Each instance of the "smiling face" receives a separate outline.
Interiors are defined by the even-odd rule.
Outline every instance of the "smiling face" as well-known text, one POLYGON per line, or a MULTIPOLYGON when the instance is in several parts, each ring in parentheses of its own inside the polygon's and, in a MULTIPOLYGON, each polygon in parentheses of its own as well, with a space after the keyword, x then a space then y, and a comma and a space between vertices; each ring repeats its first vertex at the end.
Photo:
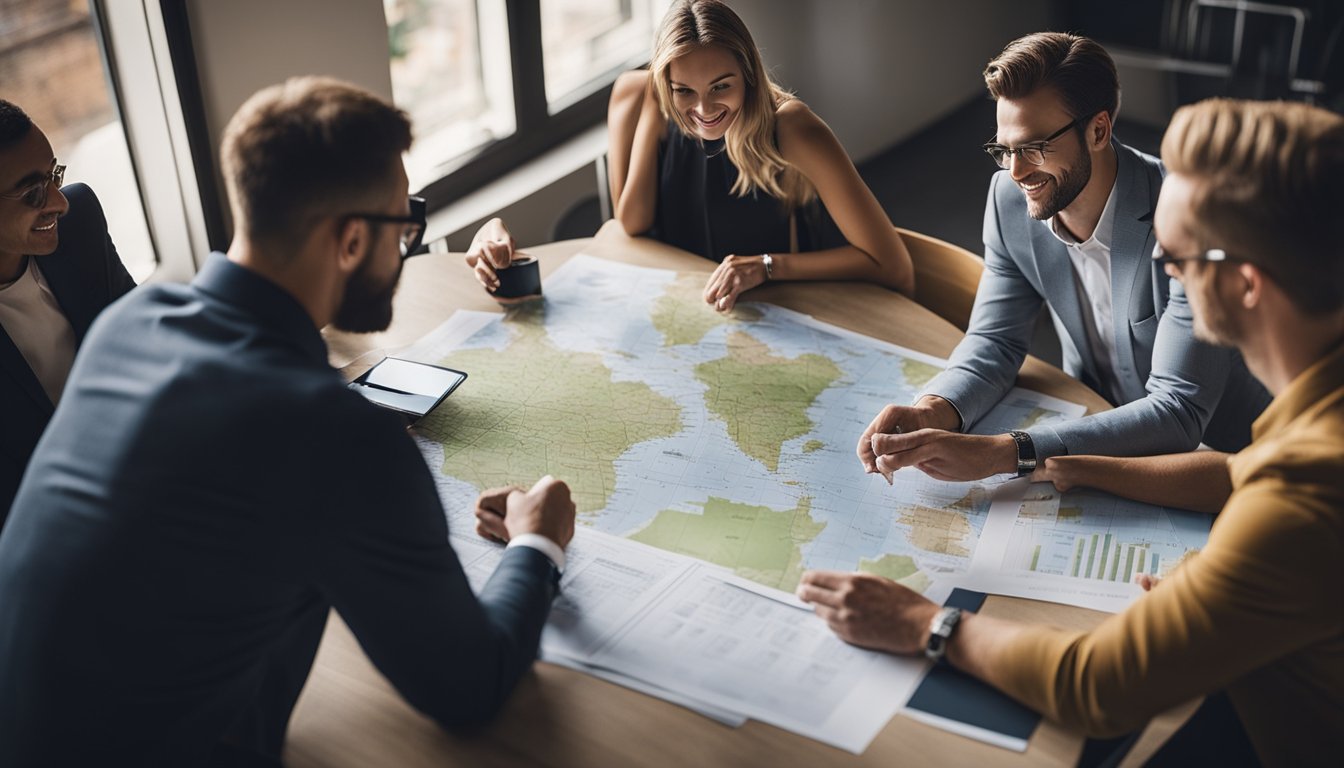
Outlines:
MULTIPOLYGON (((1038 220, 1051 218, 1069 206, 1085 188, 1092 175, 1091 157, 1076 129, 1068 131, 1049 142, 1043 165, 1035 165, 1014 154, 1009 171, 1026 198, 1029 215, 1038 220)), ((1015 148, 1041 141, 1072 121, 1075 117, 1066 110, 1063 100, 1053 88, 1040 88, 1023 98, 1000 98, 997 102, 997 143, 1015 148)))
MULTIPOLYGON (((68 211, 68 202, 62 193, 54 187, 46 191, 45 205, 35 209, 22 199, 0 198, 0 256, 15 258, 27 255, 44 255, 52 253, 58 245, 57 219, 68 211)), ((34 125, 23 138, 0 151, 0 195, 15 195, 45 182, 50 185, 49 176, 56 162, 50 143, 40 129, 34 125)))
POLYGON ((696 48, 672 61, 669 67, 669 76, 673 102, 672 107, 700 139, 710 141, 722 138, 741 110, 745 100, 745 84, 741 68, 736 59, 727 49, 712 44, 696 48))

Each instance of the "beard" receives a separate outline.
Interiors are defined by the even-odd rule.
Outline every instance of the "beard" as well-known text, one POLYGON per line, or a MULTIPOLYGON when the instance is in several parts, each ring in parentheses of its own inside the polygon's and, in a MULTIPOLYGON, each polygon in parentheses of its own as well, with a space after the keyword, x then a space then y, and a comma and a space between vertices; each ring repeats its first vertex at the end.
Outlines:
POLYGON ((372 242, 359 268, 351 275, 341 304, 338 308, 332 322, 338 330, 356 333, 367 333, 385 330, 391 323, 393 312, 392 303, 401 273, 401 263, 394 275, 385 282, 380 282, 371 273, 371 267, 374 261, 372 242))
POLYGON ((1033 219, 1042 220, 1052 218, 1074 201, 1090 180, 1092 167, 1090 155, 1084 152, 1079 163, 1074 167, 1062 169, 1054 179, 1054 193, 1043 203, 1037 206, 1028 198, 1028 213, 1033 219))

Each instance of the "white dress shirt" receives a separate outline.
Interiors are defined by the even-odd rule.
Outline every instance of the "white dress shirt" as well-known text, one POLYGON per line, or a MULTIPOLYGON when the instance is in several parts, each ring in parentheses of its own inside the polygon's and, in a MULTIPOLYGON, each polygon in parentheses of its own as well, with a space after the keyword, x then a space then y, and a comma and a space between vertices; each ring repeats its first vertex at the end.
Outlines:
POLYGON ((1065 244, 1074 270, 1074 279, 1086 336, 1098 368, 1097 373, 1100 383, 1111 391, 1102 394, 1115 403, 1117 394, 1123 390, 1116 373, 1120 366, 1117 349, 1113 316, 1111 263, 1111 244, 1113 237, 1116 197, 1114 184, 1092 236, 1080 243, 1053 217, 1043 222, 1055 237, 1065 244))
POLYGON ((36 259, 28 256, 26 266, 18 279, 6 285, 0 285, 0 325, 19 350, 54 405, 59 402, 77 350, 77 343, 74 331, 37 265, 36 259))

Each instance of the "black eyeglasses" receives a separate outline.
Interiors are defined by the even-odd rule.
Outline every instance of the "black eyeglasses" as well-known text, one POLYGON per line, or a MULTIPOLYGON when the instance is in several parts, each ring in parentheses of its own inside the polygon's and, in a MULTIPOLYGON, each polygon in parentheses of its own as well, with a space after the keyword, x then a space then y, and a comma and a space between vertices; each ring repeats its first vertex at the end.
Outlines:
POLYGON ((1179 257, 1168 255, 1160 242, 1155 244, 1152 254, 1152 261, 1160 267, 1165 267, 1166 265, 1192 261, 1219 262, 1232 261, 1223 249, 1210 249, 1196 255, 1183 257, 1179 257))
POLYGON ((1011 166, 1011 158, 1015 155, 1032 164, 1038 166, 1044 164, 1049 143, 1092 117, 1097 112, 1091 112, 1080 116, 1043 140, 1032 142, 1020 147, 1014 148, 992 141, 984 144, 983 148, 1000 168, 1008 170, 1011 166))
POLYGON ((62 186, 64 174, 66 170, 66 165, 54 165, 51 171, 31 185, 15 193, 0 195, 1 199, 15 199, 20 200, 26 205, 35 209, 41 209, 46 205, 52 184, 58 188, 62 186))
POLYGON ((409 200, 410 214, 405 216, 369 213, 349 213, 346 217, 363 219, 371 222, 382 223, 403 224, 404 227, 400 235, 401 258, 404 260, 418 254, 426 225, 426 202, 422 197, 410 196, 409 200))

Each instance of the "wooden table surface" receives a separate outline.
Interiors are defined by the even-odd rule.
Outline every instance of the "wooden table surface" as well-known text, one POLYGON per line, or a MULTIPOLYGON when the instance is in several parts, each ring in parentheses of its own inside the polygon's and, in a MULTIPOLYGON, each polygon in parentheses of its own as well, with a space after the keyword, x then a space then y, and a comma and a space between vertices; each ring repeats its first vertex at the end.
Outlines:
MULTIPOLYGON (((310 766, 711 766, 1074 765, 1082 749, 1083 737, 1046 720, 1032 735, 1027 753, 1016 753, 957 736, 901 716, 895 717, 862 755, 858 756, 756 721, 733 730, 683 708, 568 669, 541 662, 522 681, 499 718, 487 728, 468 733, 447 733, 411 708, 372 666, 339 616, 333 613, 311 674, 291 720, 284 761, 295 768, 310 766)), ((378 334, 356 335, 326 330, 331 362, 352 376, 434 329, 458 309, 499 311, 498 305, 480 288, 458 254, 432 253, 406 262, 391 329, 378 334)), ((963 334, 952 325, 902 296, 870 284, 838 283, 774 283, 749 292, 747 299, 785 306, 848 329, 940 357, 947 357, 963 334)), ((578 252, 631 264, 707 274, 714 263, 653 241, 628 238, 612 220, 593 238, 524 249, 540 260, 543 279, 578 252)), ((987 598, 982 613, 1073 628, 1090 628, 1106 615, 1073 607, 995 596, 987 598)), ((1059 370, 1032 357, 1022 369, 1019 385, 1088 406, 1090 413, 1110 407, 1100 397, 1059 370)), ((1192 705, 1185 705, 1156 720, 1126 764, 1132 763, 1182 721, 1192 705)))

